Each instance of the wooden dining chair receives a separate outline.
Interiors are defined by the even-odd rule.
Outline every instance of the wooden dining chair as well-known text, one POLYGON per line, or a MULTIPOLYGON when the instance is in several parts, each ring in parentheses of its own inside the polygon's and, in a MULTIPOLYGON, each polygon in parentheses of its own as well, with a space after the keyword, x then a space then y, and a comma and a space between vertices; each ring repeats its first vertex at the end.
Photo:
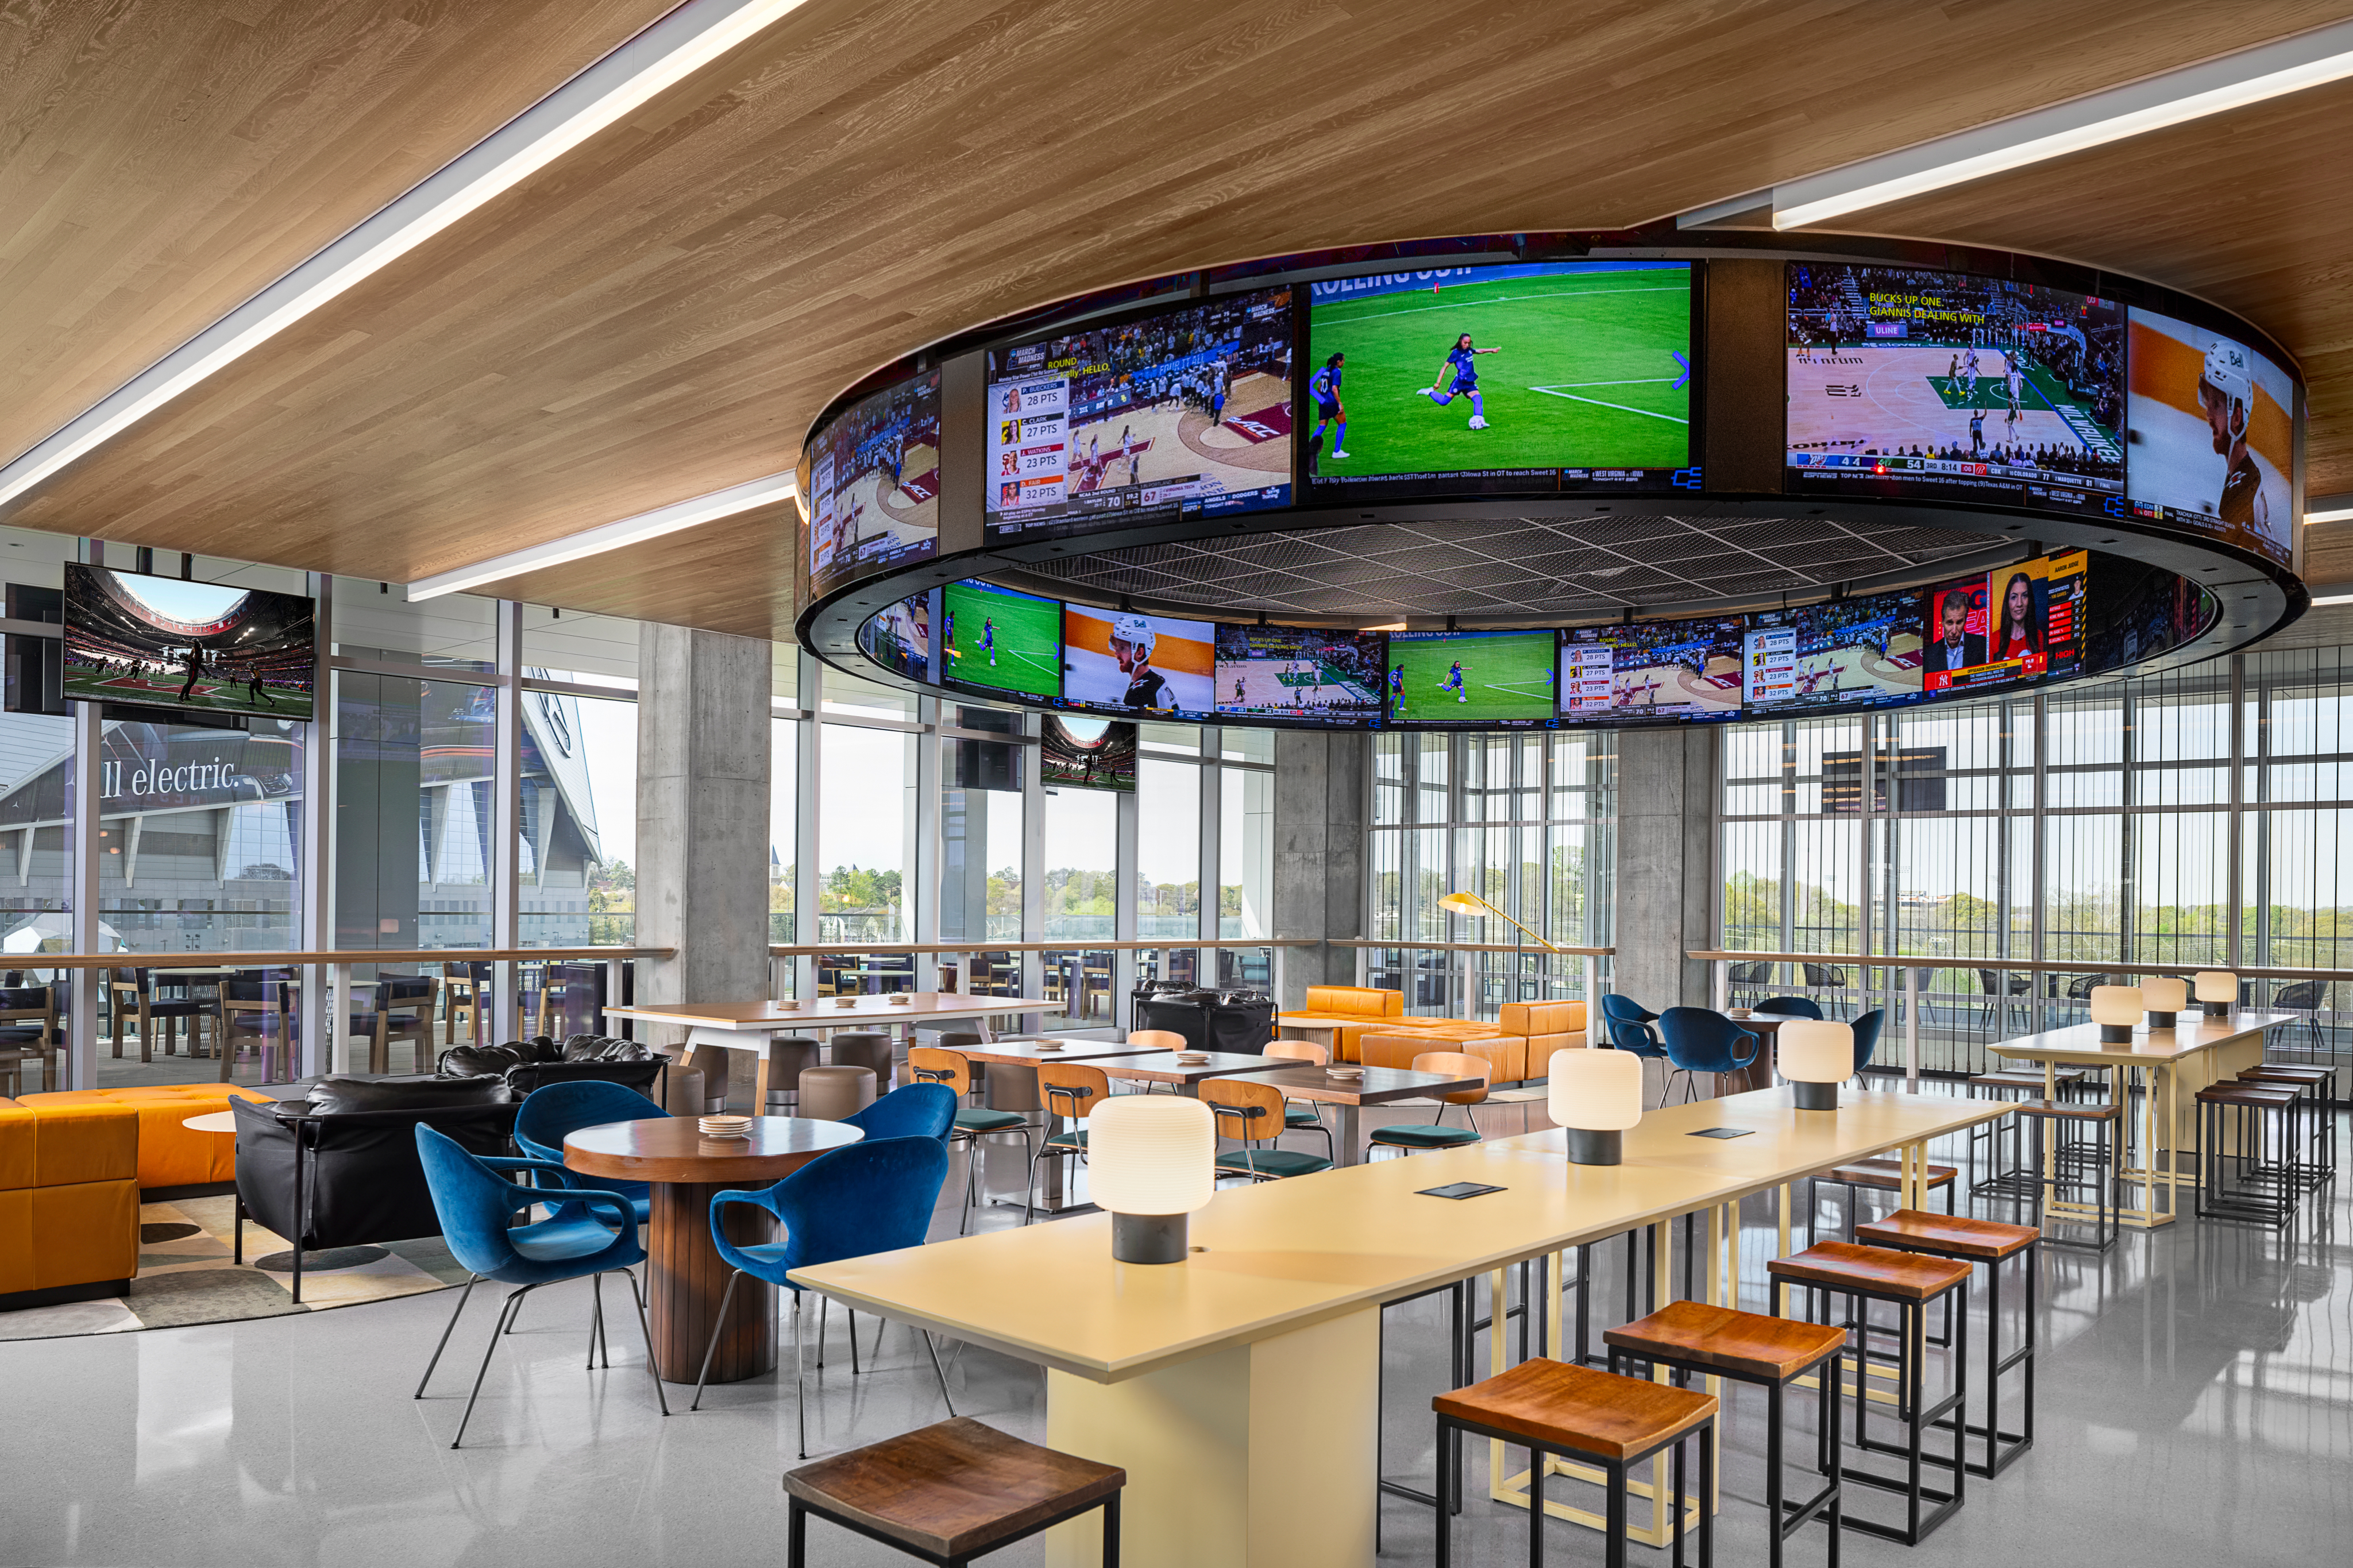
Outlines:
POLYGON ((165 1056, 174 1054, 180 1019, 188 1019, 188 1055, 194 1058, 205 1032, 201 1022, 215 1016, 216 1004, 190 998, 169 999, 158 997, 153 971, 143 968, 117 968, 106 970, 112 1020, 112 1056, 122 1056, 122 1030, 125 1023, 135 1019, 139 1033, 140 1060, 151 1063, 157 1025, 162 1024, 165 1056))
MULTIPOLYGON (((63 1044, 58 1023, 56 986, 12 985, 0 989, 0 1055, 15 1049, 21 1060, 39 1060, 43 1068, 43 1088, 53 1090, 61 1087, 58 1059, 63 1044)), ((17 1062, 11 1062, 7 1068, 11 1081, 21 1084, 17 1062)), ((3 1098, 13 1098, 22 1088, 8 1090, 3 1098)))
POLYGON ((1132 1031, 1127 1035, 1125 1042, 1129 1046, 1157 1050, 1180 1051, 1190 1048, 1182 1035, 1169 1030, 1146 1029, 1132 1031))
POLYGON ((1198 1086, 1199 1098, 1210 1106, 1219 1135, 1238 1140, 1241 1148, 1216 1155, 1213 1163, 1219 1174, 1244 1175, 1254 1181, 1277 1180, 1331 1169, 1332 1159, 1275 1146, 1274 1141, 1287 1130, 1285 1102, 1278 1089, 1242 1076, 1203 1079, 1198 1086))
POLYGON ((1040 1063, 1036 1071, 1044 1109, 1050 1118, 1059 1118, 1071 1124, 1048 1135, 1030 1162, 1029 1188, 1025 1193, 1026 1215, 1033 1215, 1038 1171, 1049 1158, 1084 1160, 1088 1131, 1082 1124, 1093 1109, 1111 1097, 1109 1079, 1102 1068, 1078 1063, 1040 1063))
MULTIPOLYGON (((1293 1100, 1285 1098, 1285 1123, 1289 1130, 1320 1131, 1327 1144, 1327 1157, 1336 1157, 1332 1131, 1322 1118, 1319 1107, 1313 1102, 1293 1100)), ((1268 1043, 1262 1053, 1268 1057, 1299 1061, 1315 1067, 1328 1067, 1328 1052, 1324 1047, 1312 1042, 1293 1040, 1276 1040, 1268 1043)))
POLYGON ((964 1234, 977 1200, 976 1175, 979 1139, 992 1136, 1018 1135, 1024 1142, 1025 1166, 1034 1161, 1033 1131, 1026 1117, 1018 1112, 970 1106, 966 1102, 975 1089, 969 1059, 960 1052, 944 1047, 913 1047, 907 1052, 911 1081, 943 1083, 955 1094, 959 1106, 948 1137, 951 1149, 961 1140, 967 1151, 966 1195, 958 1232, 964 1234))
POLYGON ((1487 1100, 1493 1065, 1483 1058, 1459 1052, 1428 1052, 1414 1057, 1411 1070, 1456 1078, 1478 1077, 1482 1082, 1476 1089, 1459 1091, 1440 1098, 1431 1124, 1406 1123, 1377 1128, 1369 1137, 1367 1143, 1407 1152, 1452 1147, 1481 1141, 1472 1107, 1487 1100), (1442 1124, 1447 1106, 1461 1104, 1468 1128, 1452 1128, 1442 1124))

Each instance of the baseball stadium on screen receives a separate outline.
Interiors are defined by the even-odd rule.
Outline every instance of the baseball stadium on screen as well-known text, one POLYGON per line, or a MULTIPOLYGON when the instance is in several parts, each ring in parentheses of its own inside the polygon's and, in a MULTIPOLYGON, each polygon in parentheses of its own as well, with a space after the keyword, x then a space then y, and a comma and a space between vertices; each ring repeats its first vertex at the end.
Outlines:
POLYGON ((191 712, 309 721, 314 716, 314 601, 305 596, 109 570, 69 562, 65 567, 63 696, 74 700, 178 709, 191 712))
POLYGON ((1555 719, 1555 631, 1548 630, 1388 634, 1388 701, 1390 721, 1400 725, 1480 728, 1531 726, 1549 723, 1555 719))
POLYGON ((1507 492, 1664 490, 1691 475, 1691 271, 1688 262, 1615 260, 1462 267, 1318 281, 1310 286, 1308 355, 1301 374, 1309 482, 1365 499, 1432 489, 1507 492))
POLYGON ((966 579, 942 589, 942 612, 934 640, 945 680, 970 689, 1002 691, 1039 700, 1055 701, 1061 695, 1062 607, 1060 601, 1026 595, 966 579))
POLYGON ((2111 516, 2125 489, 2126 312, 2116 302, 2034 284, 1907 268, 1840 263, 1790 262, 1787 269, 1787 466, 1796 489, 1811 492, 1974 501, 2083 515, 2111 516))

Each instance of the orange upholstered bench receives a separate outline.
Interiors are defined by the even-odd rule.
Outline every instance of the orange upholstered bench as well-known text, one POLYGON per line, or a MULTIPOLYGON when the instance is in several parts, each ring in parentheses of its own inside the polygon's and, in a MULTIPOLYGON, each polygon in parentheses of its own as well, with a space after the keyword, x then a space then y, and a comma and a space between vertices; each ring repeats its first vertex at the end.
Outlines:
MULTIPOLYGON (((1385 1026, 1401 1018, 1404 999, 1400 992, 1371 987, 1332 985, 1310 985, 1301 1007, 1291 1012, 1289 1017, 1323 1026, 1340 1019, 1349 1020, 1334 1029, 1334 1060, 1353 1062, 1358 1059, 1357 1041, 1367 1029, 1385 1026)), ((1275 1022, 1279 1028, 1286 1020, 1286 1015, 1278 1014, 1275 1022)))
POLYGON ((1524 1037, 1503 1034, 1495 1025, 1438 1019, 1404 1019, 1365 1035, 1359 1040, 1360 1060, 1367 1066, 1410 1069, 1415 1057, 1430 1052, 1455 1051, 1481 1058, 1491 1065, 1493 1083, 1517 1083, 1527 1077, 1527 1042, 1524 1037))
POLYGON ((136 1176, 139 1118, 127 1108, 103 1104, 40 1105, 0 1099, 0 1310, 122 1294, 138 1266, 140 1194, 136 1176))
POLYGON ((235 1180, 235 1140, 227 1135, 193 1131, 182 1125, 189 1118, 227 1110, 232 1097, 268 1102, 275 1097, 251 1089, 222 1084, 183 1084, 61 1091, 25 1096, 16 1103, 38 1110, 73 1106, 115 1106, 136 1113, 136 1185, 144 1191, 167 1190, 227 1184, 235 1180))

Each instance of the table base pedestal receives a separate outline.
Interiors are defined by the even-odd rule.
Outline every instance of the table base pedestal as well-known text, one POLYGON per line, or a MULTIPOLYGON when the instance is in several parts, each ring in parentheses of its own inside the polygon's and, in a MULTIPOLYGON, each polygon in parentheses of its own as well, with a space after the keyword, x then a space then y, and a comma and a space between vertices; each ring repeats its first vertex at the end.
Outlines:
MULTIPOLYGON (((650 1322, 657 1369, 665 1382, 695 1383, 714 1329, 731 1270, 712 1242, 709 1216, 712 1196, 733 1184, 659 1183, 653 1184, 648 1241, 650 1322)), ((744 1380, 770 1372, 776 1365, 777 1288, 748 1276, 739 1281, 712 1363, 708 1381, 717 1384, 744 1380)), ((775 1240, 775 1222, 764 1210, 734 1204, 724 1212, 728 1237, 741 1246, 775 1240)))

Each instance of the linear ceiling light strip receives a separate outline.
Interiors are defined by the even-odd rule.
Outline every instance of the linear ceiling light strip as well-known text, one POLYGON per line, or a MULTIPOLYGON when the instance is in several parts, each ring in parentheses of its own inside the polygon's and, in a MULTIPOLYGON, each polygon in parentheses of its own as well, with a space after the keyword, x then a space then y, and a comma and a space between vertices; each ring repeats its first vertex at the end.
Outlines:
POLYGON ((4 505, 640 107, 798 8, 804 0, 688 0, 101 401, 0 469, 0 505, 4 505))
POLYGON ((448 594, 470 591, 495 582, 650 540, 794 497, 795 475, 784 472, 668 506, 419 580, 408 585, 407 597, 413 603, 448 594))
POLYGON ((2343 22, 1844 166, 1773 188, 1773 228, 1797 228, 2238 108, 2353 76, 2353 22, 2343 22))

